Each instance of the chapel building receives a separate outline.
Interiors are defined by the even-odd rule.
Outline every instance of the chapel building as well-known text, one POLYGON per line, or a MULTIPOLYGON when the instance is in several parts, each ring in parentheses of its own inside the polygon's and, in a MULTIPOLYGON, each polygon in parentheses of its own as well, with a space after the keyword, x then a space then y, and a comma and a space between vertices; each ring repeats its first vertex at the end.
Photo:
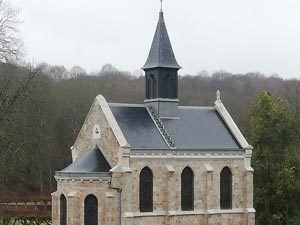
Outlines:
POLYGON ((142 68, 145 72, 145 102, 140 104, 108 103, 102 95, 97 96, 91 108, 72 148, 73 163, 55 175, 57 182, 57 191, 52 194, 52 225, 255 225, 255 211, 253 207, 253 170, 251 166, 252 148, 247 142, 221 101, 219 91, 214 105, 202 107, 179 106, 178 81, 178 71, 181 67, 176 60, 166 28, 163 11, 161 11, 148 59, 142 68))

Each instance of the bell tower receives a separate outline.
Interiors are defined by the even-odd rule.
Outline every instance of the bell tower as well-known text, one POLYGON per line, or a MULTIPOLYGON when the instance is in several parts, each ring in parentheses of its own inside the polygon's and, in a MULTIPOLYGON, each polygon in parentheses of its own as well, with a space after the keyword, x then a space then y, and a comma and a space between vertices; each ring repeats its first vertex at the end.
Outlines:
POLYGON ((177 62, 174 54, 165 23, 164 18, 164 14, 162 9, 159 14, 159 18, 155 33, 150 51, 147 60, 145 64, 142 68, 145 72, 146 76, 145 83, 145 102, 146 106, 150 106, 154 108, 157 112, 160 117, 176 117, 179 102, 178 95, 178 70, 182 68, 177 62))

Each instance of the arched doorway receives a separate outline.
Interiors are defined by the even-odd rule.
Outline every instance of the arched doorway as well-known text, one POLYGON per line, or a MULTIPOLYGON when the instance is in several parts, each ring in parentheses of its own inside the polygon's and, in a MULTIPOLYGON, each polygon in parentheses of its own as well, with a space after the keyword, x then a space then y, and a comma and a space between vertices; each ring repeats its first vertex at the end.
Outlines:
POLYGON ((97 198, 93 195, 89 195, 85 198, 84 205, 84 225, 98 225, 98 202, 97 198))

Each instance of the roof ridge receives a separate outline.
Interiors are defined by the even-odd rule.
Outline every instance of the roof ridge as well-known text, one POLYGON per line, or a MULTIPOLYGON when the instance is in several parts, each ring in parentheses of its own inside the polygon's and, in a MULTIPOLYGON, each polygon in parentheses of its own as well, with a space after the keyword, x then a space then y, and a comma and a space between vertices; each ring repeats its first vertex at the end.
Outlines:
POLYGON ((144 108, 146 106, 143 104, 139 104, 131 103, 133 104, 129 103, 108 103, 109 106, 113 106, 128 107, 140 107, 144 108))
POLYGON ((179 106, 179 109, 185 109, 183 108, 190 109, 215 109, 215 107, 211 106, 179 106))

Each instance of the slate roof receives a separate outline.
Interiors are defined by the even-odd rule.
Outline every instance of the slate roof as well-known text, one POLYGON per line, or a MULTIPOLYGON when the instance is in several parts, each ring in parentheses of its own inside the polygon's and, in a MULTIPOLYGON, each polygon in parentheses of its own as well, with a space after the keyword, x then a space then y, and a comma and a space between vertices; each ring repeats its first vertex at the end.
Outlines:
POLYGON ((169 68, 180 69, 181 67, 177 62, 173 51, 167 30, 165 23, 164 18, 163 12, 160 12, 157 26, 150 51, 146 62, 142 69, 147 69, 160 67, 169 68))
POLYGON ((111 167, 100 150, 99 147, 95 147, 95 148, 86 153, 86 154, 61 171, 59 172, 66 173, 89 173, 108 172, 112 168, 111 167))
MULTIPOLYGON (((237 150, 242 148, 240 146, 217 111, 214 107, 179 107, 178 118, 174 119, 161 119, 162 122, 167 132, 171 137, 176 146, 180 149, 224 149, 237 150)), ((166 149, 170 148, 166 144, 161 134, 151 116, 144 106, 126 105, 118 104, 120 105, 112 104, 110 106, 112 112, 124 135, 130 145, 135 149, 166 149)))
POLYGON ((163 149, 168 148, 152 119, 146 108, 143 106, 109 106, 122 131, 129 144, 133 147, 141 148, 158 149, 163 149))
POLYGON ((179 119, 161 119, 169 135, 171 135, 173 141, 179 148, 216 149, 240 149, 239 145, 233 136, 215 108, 211 107, 179 107, 178 115, 179 119))

